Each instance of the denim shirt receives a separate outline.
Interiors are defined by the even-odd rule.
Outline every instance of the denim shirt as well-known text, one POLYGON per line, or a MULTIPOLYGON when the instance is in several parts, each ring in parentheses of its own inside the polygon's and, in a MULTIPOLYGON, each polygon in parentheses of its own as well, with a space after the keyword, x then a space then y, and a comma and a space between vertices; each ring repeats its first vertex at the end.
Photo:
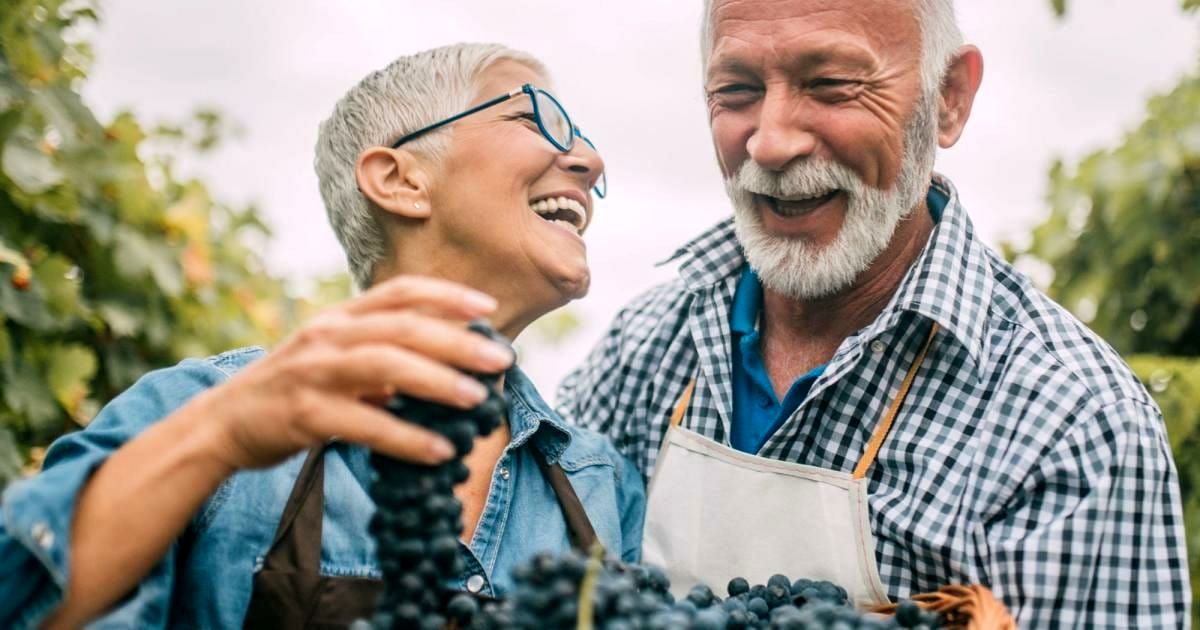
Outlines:
MULTIPOLYGON (((635 562, 640 550, 645 502, 643 482, 636 468, 599 435, 563 423, 516 366, 505 377, 511 441, 497 462, 485 507, 469 544, 459 546, 467 568, 450 586, 462 589, 483 579, 482 593, 502 597, 512 589, 511 567, 539 551, 563 552, 570 548, 568 531, 554 492, 543 477, 531 452, 534 447, 561 465, 584 506, 598 537, 610 553, 635 562)), ((86 429, 60 438, 49 449, 42 473, 10 485, 0 503, 0 628, 32 627, 60 602, 70 567, 70 527, 78 493, 89 477, 113 451, 205 389, 215 387, 265 352, 248 347, 204 360, 191 360, 147 375, 105 407, 86 429)), ((255 570, 260 568, 305 455, 301 453, 271 469, 239 472, 227 479, 203 505, 163 559, 127 597, 90 625, 101 628, 240 628, 250 600, 255 570)), ((373 540, 366 528, 374 507, 368 495, 370 473, 366 448, 338 443, 325 454, 325 507, 321 547, 321 573, 330 576, 380 576, 373 540)))

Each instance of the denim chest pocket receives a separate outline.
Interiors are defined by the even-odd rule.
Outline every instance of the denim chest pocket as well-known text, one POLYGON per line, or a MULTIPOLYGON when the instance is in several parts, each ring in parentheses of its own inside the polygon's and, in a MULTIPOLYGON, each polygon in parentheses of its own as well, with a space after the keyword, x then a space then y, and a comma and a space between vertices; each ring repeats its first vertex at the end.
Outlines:
POLYGON ((572 457, 568 454, 564 454, 559 463, 584 507, 594 529, 602 544, 609 550, 619 554, 622 547, 622 534, 619 496, 615 465, 609 458, 598 455, 587 455, 580 457, 572 457))

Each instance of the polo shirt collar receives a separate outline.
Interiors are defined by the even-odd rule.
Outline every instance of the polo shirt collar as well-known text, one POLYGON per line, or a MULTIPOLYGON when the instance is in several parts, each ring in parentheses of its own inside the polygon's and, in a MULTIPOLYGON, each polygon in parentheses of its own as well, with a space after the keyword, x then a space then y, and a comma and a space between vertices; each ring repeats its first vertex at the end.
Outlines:
POLYGON ((750 334, 756 332, 759 315, 762 307, 763 292, 761 284, 756 275, 749 265, 744 265, 736 287, 731 313, 730 324, 731 331, 735 336, 750 334))

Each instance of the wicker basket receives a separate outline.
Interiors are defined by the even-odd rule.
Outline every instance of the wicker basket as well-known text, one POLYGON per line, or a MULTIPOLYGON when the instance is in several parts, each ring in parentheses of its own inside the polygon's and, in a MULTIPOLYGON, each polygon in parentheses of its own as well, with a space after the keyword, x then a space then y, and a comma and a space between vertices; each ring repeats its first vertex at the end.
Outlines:
MULTIPOLYGON (((936 592, 912 596, 910 599, 925 609, 939 614, 944 628, 952 630, 1017 630, 1018 627, 1007 609, 986 587, 978 585, 969 586, 951 585, 943 588, 936 592)), ((874 613, 895 614, 896 605, 892 604, 874 609, 874 613)))

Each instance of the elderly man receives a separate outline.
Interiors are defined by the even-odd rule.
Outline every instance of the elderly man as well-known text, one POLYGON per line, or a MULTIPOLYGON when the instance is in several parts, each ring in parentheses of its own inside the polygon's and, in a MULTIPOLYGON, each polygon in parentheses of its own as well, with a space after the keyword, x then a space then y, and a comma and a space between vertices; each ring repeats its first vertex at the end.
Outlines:
POLYGON ((734 215, 676 251, 681 277, 647 292, 624 309, 588 360, 566 380, 558 397, 563 414, 610 435, 651 480, 643 558, 668 566, 674 582, 720 584, 736 574, 763 581, 773 572, 835 580, 865 605, 959 583, 990 585, 1026 627, 1175 627, 1186 624, 1190 597, 1178 483, 1159 409, 1115 352, 979 241, 953 184, 932 172, 935 150, 955 145, 965 126, 983 73, 978 49, 962 45, 950 0, 711 0, 703 33, 705 84, 712 136, 734 215))

